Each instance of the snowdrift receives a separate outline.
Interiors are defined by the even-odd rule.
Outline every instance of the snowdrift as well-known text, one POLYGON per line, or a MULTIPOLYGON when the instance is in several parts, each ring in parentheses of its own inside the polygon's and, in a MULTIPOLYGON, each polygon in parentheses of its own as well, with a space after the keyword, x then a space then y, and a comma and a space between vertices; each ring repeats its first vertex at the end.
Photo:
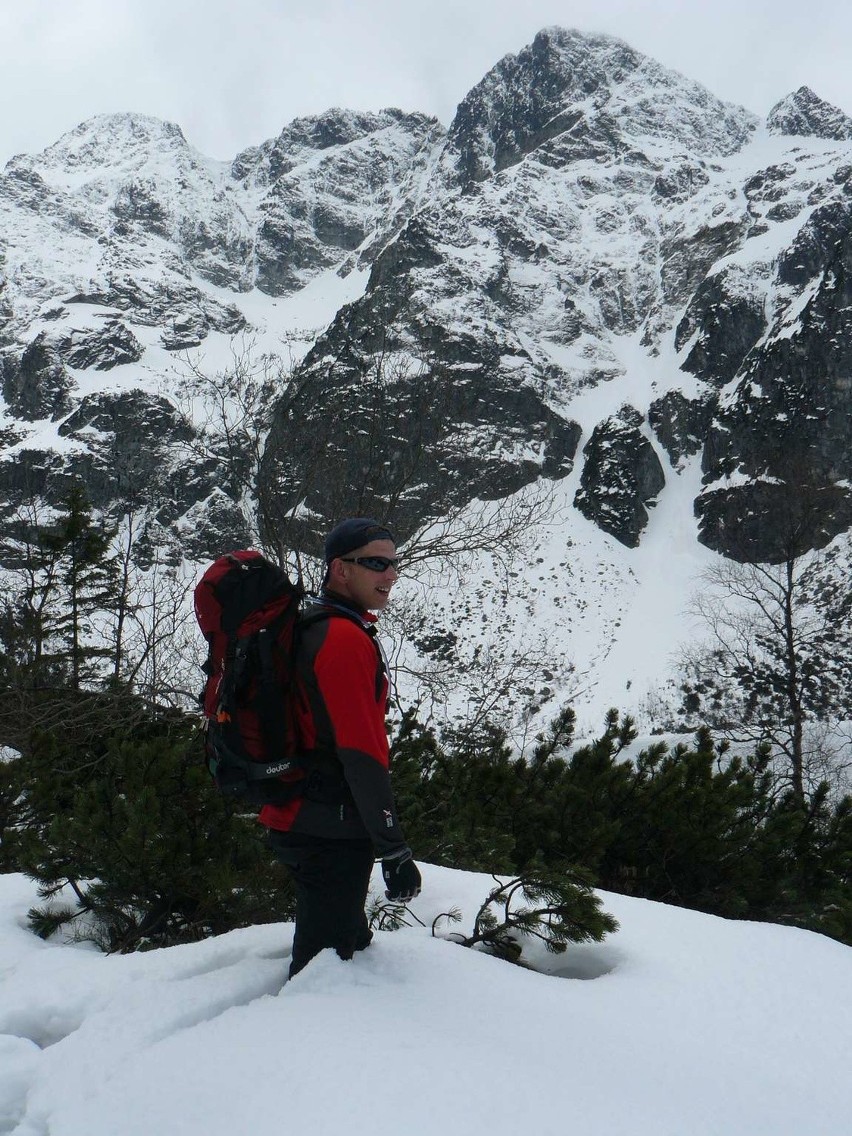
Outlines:
MULTIPOLYGON (((255 927, 192 945, 130 956, 104 957, 86 944, 43 943, 25 931, 26 912, 36 898, 33 883, 20 875, 0 876, 0 1132, 23 1136, 157 1136, 308 1133, 312 1136, 360 1136, 386 1130, 420 1134, 594 1133, 598 1136, 840 1136, 847 1132, 851 1107, 852 951, 813 933, 770 925, 736 922, 604 892, 603 906, 621 921, 621 930, 607 941, 552 956, 533 944, 525 955, 535 970, 522 969, 433 936, 420 926, 379 934, 368 951, 347 964, 326 952, 292 982, 283 983, 292 934, 290 924, 255 927)), ((425 891, 412 908, 426 924, 454 905, 462 908, 467 926, 492 884, 491 877, 425 866, 425 891)))

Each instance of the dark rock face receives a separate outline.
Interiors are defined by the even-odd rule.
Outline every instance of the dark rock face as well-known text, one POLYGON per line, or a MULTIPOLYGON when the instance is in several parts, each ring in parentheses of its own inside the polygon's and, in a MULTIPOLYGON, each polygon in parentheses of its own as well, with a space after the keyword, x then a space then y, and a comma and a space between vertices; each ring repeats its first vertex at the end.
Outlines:
POLYGON ((192 285, 167 282, 152 282, 136 279, 131 275, 116 275, 103 282, 94 281, 86 291, 73 293, 65 298, 66 305, 89 304, 118 310, 126 314, 127 321, 143 326, 164 327, 164 336, 171 336, 175 327, 192 327, 192 338, 203 339, 212 329, 233 336, 248 327, 245 318, 235 305, 221 303, 204 294, 192 285))
POLYGON ((11 521, 18 509, 31 507, 34 502, 42 500, 58 507, 65 498, 73 485, 73 477, 68 471, 65 459, 53 451, 22 447, 17 450, 13 459, 6 458, 0 462, 0 519, 5 523, 11 521))
POLYGON ((428 516, 441 514, 476 497, 491 500, 505 497, 542 477, 559 478, 570 472, 581 429, 548 409, 530 387, 511 385, 499 376, 499 345, 447 337, 439 327, 423 328, 429 362, 420 367, 390 353, 378 370, 363 349, 377 332, 367 313, 349 308, 313 353, 298 381, 304 398, 279 410, 268 440, 261 476, 261 495, 277 500, 285 511, 301 501, 315 518, 317 533, 337 516, 354 512, 382 514, 403 540, 428 516), (363 337, 359 345, 346 338, 357 329, 363 337), (323 362, 334 349, 334 365, 323 362))
MULTIPOLYGON (((357 440, 345 458, 333 443, 318 467, 327 480, 335 463, 345 465, 351 499, 363 500, 364 468, 374 469, 357 439, 374 437, 376 420, 387 438, 407 433, 399 420, 373 416, 364 378, 379 361, 398 352, 423 361, 419 379, 433 390, 430 407, 411 395, 411 376, 392 385, 394 401, 415 421, 424 412, 451 420, 455 429, 418 431, 418 473, 390 445, 387 467, 437 491, 404 494, 411 518, 429 512, 435 500, 456 501, 463 485, 482 497, 510 491, 540 471, 569 469, 577 443, 574 425, 551 420, 552 410, 535 392, 564 381, 559 369, 528 353, 524 336, 537 303, 551 306, 547 337, 563 346, 583 344, 588 357, 605 335, 643 332, 642 343, 653 348, 668 310, 687 307, 674 336, 676 350, 689 350, 681 366, 709 389, 690 399, 674 389, 647 407, 650 422, 674 466, 703 447, 707 486, 697 507, 702 517, 702 538, 724 551, 733 548, 708 503, 733 467, 751 479, 759 475, 724 457, 725 443, 740 457, 744 429, 734 436, 725 415, 749 418, 741 395, 726 390, 768 356, 775 317, 766 302, 769 272, 776 271, 778 286, 802 287, 825 262, 833 236, 803 236, 775 268, 718 262, 805 208, 801 171, 794 160, 763 168, 724 196, 711 190, 722 167, 712 161, 745 145, 755 124, 751 116, 683 85, 619 41, 552 29, 540 34, 529 48, 502 61, 463 101, 451 129, 445 159, 452 195, 417 214, 376 258, 364 298, 343 311, 305 364, 305 375, 323 403, 348 407, 335 412, 338 434, 357 440), (556 217, 535 199, 539 170, 560 170, 568 177, 579 162, 588 167, 556 217), (652 139, 681 144, 685 153, 668 165, 650 157, 652 139), (632 233, 632 251, 647 273, 628 267, 634 262, 605 250, 632 233), (579 227, 587 226, 598 240, 598 260, 574 244, 579 227), (527 283, 545 278, 548 267, 559 279, 559 309, 546 288, 527 283), (642 195, 654 203, 658 224, 643 210, 624 206, 642 195), (704 195, 713 208, 688 210, 689 203, 704 195), (714 426, 718 394, 727 393, 714 426)), ((587 445, 578 508, 630 547, 636 544, 647 521, 647 508, 666 480, 653 448, 629 414, 600 424, 587 445)), ((278 495, 323 513, 322 494, 313 488, 300 496, 298 439, 316 429, 318 415, 287 407, 271 434, 265 477, 278 495)), ((386 476, 373 475, 365 492, 369 501, 397 499, 386 476)), ((619 374, 603 365, 580 374, 584 384, 619 374)), ((806 202, 819 202, 818 186, 812 185, 806 202)))
POLYGON ((770 133, 795 136, 813 136, 826 139, 842 141, 852 140, 852 118, 820 98, 808 86, 803 86, 772 107, 767 119, 767 128, 770 133))
POLYGON ((61 436, 75 444, 65 453, 23 451, 13 460, 0 461, 1 518, 13 518, 17 506, 39 501, 60 508, 72 486, 82 481, 93 507, 114 518, 129 510, 139 510, 134 558, 144 567, 159 558, 176 564, 182 556, 206 559, 219 554, 223 548, 245 547, 250 540, 246 520, 223 481, 222 465, 214 455, 200 457, 194 446, 195 430, 167 399, 141 390, 88 395, 58 429, 61 436))
MULTIPOLYGON (((202 561, 220 555, 222 551, 247 547, 251 542, 244 515, 226 494, 213 488, 208 498, 190 509, 184 517, 180 526, 179 552, 183 557, 202 561)), ((168 519, 163 514, 160 519, 161 524, 168 519)))
POLYGON ((0 358, 0 380, 3 396, 11 412, 25 421, 60 417, 71 408, 70 392, 74 384, 64 367, 59 352, 49 341, 46 333, 41 333, 24 351, 18 360, 12 353, 0 358))
POLYGON ((136 179, 121 186, 111 208, 113 213, 120 221, 137 223, 155 235, 168 239, 171 234, 172 218, 166 206, 159 198, 156 182, 152 179, 136 179))
POLYGON ((684 159, 655 178, 654 191, 659 197, 671 202, 686 201, 710 182, 710 176, 706 167, 706 163, 695 159, 684 159))
POLYGON ((5 294, 5 282, 0 274, 0 348, 13 344, 15 340, 11 330, 14 317, 14 310, 10 301, 5 294))
POLYGON ((777 275, 779 284, 796 289, 802 289, 820 276, 832 272, 839 258, 848 258, 848 254, 849 226, 852 215, 852 200, 830 202, 814 212, 807 224, 800 229, 789 248, 783 251, 778 260, 777 275))
POLYGON ((177 313, 161 334, 161 342, 164 348, 171 351, 187 350, 199 346, 209 333, 209 324, 202 313, 177 313))
MULTIPOLYGON (((777 556, 779 533, 800 532, 807 521, 815 547, 849 526, 848 490, 843 486, 852 475, 852 204, 833 204, 817 210, 787 255, 778 263, 777 278, 782 285, 807 285, 809 297, 791 326, 786 324, 787 310, 782 307, 776 324, 777 332, 751 357, 731 397, 722 403, 708 435, 703 458, 706 487, 695 506, 702 519, 701 540, 727 554, 744 560, 746 551, 762 560, 777 556), (734 476, 754 479, 756 484, 724 485, 724 480, 734 476), (808 505, 795 503, 798 486, 808 505)), ((794 542, 808 542, 802 534, 794 542)))
POLYGON ((702 283, 713 264, 740 246, 749 229, 748 217, 742 217, 735 221, 724 220, 718 224, 702 225, 692 233, 677 233, 665 238, 661 249, 662 257, 661 281, 663 297, 667 304, 677 305, 686 301, 702 283))
POLYGON ((74 411, 59 427, 60 436, 85 444, 79 456, 72 454, 68 462, 72 471, 86 465, 86 482, 92 503, 98 507, 108 507, 114 499, 133 499, 142 488, 149 489, 154 485, 168 486, 168 494, 184 501, 187 508, 192 502, 178 487, 179 478, 174 459, 167 457, 175 445, 190 441, 194 433, 167 399, 138 389, 127 392, 96 394, 85 397, 74 411))
POLYGON ((710 396, 698 399, 688 399, 680 391, 674 390, 650 403, 648 416, 649 422, 660 442, 668 453, 672 466, 677 467, 682 457, 691 456, 700 451, 712 420, 716 405, 716 399, 710 396))
POLYGON ((552 411, 530 383, 519 382, 517 367, 531 362, 499 328, 491 337, 474 336, 423 315, 412 320, 416 282, 421 270, 441 269, 439 218, 425 212, 408 223, 401 234, 374 262, 365 297, 344 309, 307 358, 298 382, 307 395, 299 404, 289 404, 276 417, 267 445, 260 492, 292 507, 300 500, 318 517, 332 518, 355 508, 382 513, 404 538, 426 517, 475 498, 496 499, 510 494, 542 477, 561 477, 571 470, 581 428, 552 411), (343 471, 342 501, 329 498, 328 488, 343 471))
MULTIPOLYGON (((601 86, 603 76, 592 68, 575 76, 570 65, 563 66, 558 43, 551 34, 542 32, 518 57, 508 57, 461 102, 451 128, 450 139, 458 151, 458 168, 465 180, 480 181, 520 161, 524 155, 565 133, 585 125, 583 112, 570 106, 572 93, 585 98, 601 86)), ((623 63, 635 68, 638 55, 625 47, 623 63)), ((581 139, 581 145, 592 148, 591 139, 581 139)), ((584 53, 579 49, 574 54, 581 59, 584 53)))
POLYGON ((457 169, 463 181, 474 184, 515 164, 535 149, 540 160, 559 168, 577 160, 601 160, 615 155, 634 160, 641 156, 631 138, 639 135, 668 137, 684 146, 700 140, 708 154, 732 153, 745 143, 756 121, 738 108, 728 107, 693 85, 693 107, 667 115, 665 99, 674 81, 672 75, 619 40, 604 36, 588 36, 561 28, 547 28, 538 34, 531 45, 516 55, 508 55, 462 100, 448 137, 457 155, 457 169))
POLYGON ((344 512, 376 509, 407 533, 430 517, 475 498, 498 499, 542 477, 565 477, 580 440, 571 405, 603 381, 624 387, 614 404, 637 401, 632 369, 639 344, 654 358, 654 400, 600 423, 588 442, 577 507, 628 546, 636 545, 665 477, 642 420, 644 413, 675 468, 703 447, 704 485, 696 506, 704 542, 731 556, 776 557, 788 531, 819 543, 848 525, 851 439, 852 198, 851 120, 803 87, 768 116, 773 146, 746 150, 757 120, 614 39, 553 28, 502 61, 464 98, 448 135, 430 117, 389 109, 373 114, 340 110, 299 120, 226 166, 197 155, 176 126, 133 115, 100 116, 37 156, 13 158, 0 178, 0 383, 8 412, 0 442, 13 452, 0 468, 0 488, 11 502, 35 490, 54 503, 75 473, 104 508, 132 497, 134 483, 147 485, 156 498, 151 530, 201 549, 246 531, 240 510, 255 464, 227 472, 226 452, 206 433, 203 447, 168 398, 126 387, 157 384, 152 367, 133 368, 153 337, 169 352, 197 348, 212 331, 231 336, 247 328, 245 312, 261 311, 271 333, 281 308, 244 292, 290 295, 323 273, 371 267, 364 295, 342 309, 308 355, 274 416, 259 491, 323 524, 344 512), (55 453, 22 452, 29 421, 64 418, 55 453), (112 371, 113 388, 75 403, 71 368, 112 371), (789 496, 794 484, 807 491, 807 507, 789 496))
POLYGON ((738 487, 713 489, 701 495, 696 502, 696 515, 699 519, 699 539, 733 559, 745 563, 765 562, 780 563, 811 550, 825 547, 836 535, 852 526, 852 493, 840 486, 809 487, 790 483, 755 480, 738 487))
POLYGON ((58 341, 57 348, 66 365, 80 369, 92 368, 105 371, 119 365, 138 361, 143 355, 143 346, 124 323, 118 320, 109 320, 101 329, 90 331, 73 331, 58 341))
POLYGON ((174 541, 177 522, 182 522, 180 542, 202 557, 216 553, 226 535, 236 548, 247 541, 246 524, 233 502, 221 491, 219 463, 213 459, 187 461, 196 434, 192 427, 167 399, 141 390, 87 395, 59 427, 60 436, 75 444, 63 454, 24 451, 13 460, 0 461, 0 494, 6 518, 19 506, 39 500, 59 508, 74 483, 82 480, 93 507, 110 515, 143 502, 149 511, 146 523, 162 529, 161 545, 174 541))
POLYGON ((759 236, 768 231, 770 222, 785 222, 796 218, 807 205, 817 203, 810 199, 806 201, 801 192, 798 167, 792 162, 785 162, 760 170, 747 180, 743 188, 748 202, 748 215, 751 221, 748 237, 759 236))
POLYGON ((80 438, 85 430, 112 434, 121 448, 135 447, 142 449, 146 444, 167 438, 184 441, 192 437, 192 428, 182 420, 173 406, 163 396, 156 396, 141 390, 120 393, 102 393, 86 396, 58 428, 61 437, 80 438))
POLYGON ((619 414, 597 425, 583 452, 584 462, 580 487, 573 502, 582 514, 628 547, 636 547, 648 520, 647 506, 651 505, 665 484, 665 476, 654 449, 639 429, 644 419, 634 408, 625 406, 619 414))
MULTIPOLYGON (((343 310, 306 360, 301 377, 314 406, 281 408, 268 442, 262 493, 330 517, 345 510, 326 499, 334 468, 345 469, 347 502, 389 502, 401 532, 445 505, 508 494, 541 476, 564 476, 571 468, 580 433, 576 423, 553 409, 550 387, 587 385, 619 372, 603 363, 569 378, 535 344, 543 335, 560 346, 586 341, 586 358, 608 334, 635 334, 659 304, 682 303, 713 262, 743 239, 750 218, 728 214, 689 233, 668 228, 662 241, 655 211, 639 203, 643 197, 685 202, 711 180, 700 153, 727 155, 744 145, 755 125, 747 111, 726 106, 614 39, 549 29, 518 56, 505 58, 464 100, 452 127, 430 200, 375 257, 364 297, 343 310), (670 166, 646 155, 641 138, 680 146, 670 166), (301 479, 299 446, 318 436, 327 439, 321 455, 300 455, 317 474, 301 479), (371 391, 377 368, 383 372, 386 395, 380 414, 371 391), (595 230, 595 254, 577 246, 584 224, 595 230), (377 435, 385 439, 386 452, 378 466, 368 447, 377 435), (408 357, 409 373, 386 374, 389 359, 408 357), (547 180, 553 170, 565 175, 553 180, 555 199, 548 193, 547 180), (537 323, 539 308, 548 311, 547 322, 537 323), (586 163, 581 177, 573 172, 578 161, 586 163)), ((638 432, 629 438, 635 506, 612 526, 634 543, 646 520, 645 506, 665 480, 652 447, 638 432)), ((307 247, 295 231, 293 205, 288 205, 285 256, 278 243, 274 271, 298 275, 294 249, 307 247)), ((292 139, 265 158, 280 190, 292 170, 284 160, 292 139)), ((363 124, 343 122, 355 140, 363 124)))
POLYGON ((681 368, 717 387, 724 386, 738 373, 746 356, 767 329, 763 300, 753 288, 751 279, 740 270, 726 269, 705 279, 695 292, 684 317, 676 329, 675 346, 679 351, 695 335, 695 341, 681 368))

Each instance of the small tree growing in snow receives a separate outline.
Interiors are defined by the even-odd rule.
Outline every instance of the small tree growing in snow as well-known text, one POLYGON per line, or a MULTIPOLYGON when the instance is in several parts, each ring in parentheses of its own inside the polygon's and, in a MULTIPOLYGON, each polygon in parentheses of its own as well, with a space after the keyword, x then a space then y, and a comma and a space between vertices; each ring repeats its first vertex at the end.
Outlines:
MULTIPOLYGON (((573 867, 562 872, 532 872, 504 882, 494 877, 496 886, 487 896, 476 915, 471 933, 467 935, 451 934, 454 940, 467 947, 481 947, 496 956, 512 962, 521 962, 525 937, 541 940, 550 953, 563 953, 570 943, 598 942, 619 928, 616 919, 601 909, 601 901, 592 889, 591 878, 580 869, 573 867)), ((438 917, 433 925, 433 935, 441 918, 457 923, 461 917, 454 911, 438 917)))

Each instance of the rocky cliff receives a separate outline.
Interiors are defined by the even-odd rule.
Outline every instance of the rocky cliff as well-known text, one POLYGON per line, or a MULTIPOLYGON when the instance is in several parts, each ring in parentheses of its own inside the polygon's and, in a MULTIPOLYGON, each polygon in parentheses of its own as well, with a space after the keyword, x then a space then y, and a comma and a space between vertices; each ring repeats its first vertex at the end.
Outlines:
MULTIPOLYGON (((849 120, 804 88, 775 106, 764 124, 612 39, 550 29, 517 56, 506 57, 460 104, 430 183, 429 200, 377 258, 362 298, 342 312, 304 363, 316 397, 303 411, 290 407, 271 435, 267 473, 286 496, 287 481, 271 471, 292 464, 302 438, 331 402, 347 406, 341 425, 354 440, 348 478, 365 464, 357 443, 373 410, 358 397, 371 370, 394 354, 418 361, 415 369, 388 382, 388 398, 403 405, 427 382, 453 431, 431 437, 417 484, 395 517, 404 525, 432 512, 448 494, 501 495, 538 476, 563 477, 572 466, 581 432, 571 413, 580 393, 605 383, 618 387, 655 434, 601 461, 600 445, 613 429, 609 415, 588 424, 578 508, 630 546, 639 541, 648 503, 664 486, 663 474, 646 470, 654 442, 677 460, 702 449, 705 484, 695 504, 703 542, 739 560, 784 556, 784 526, 802 529, 795 487, 807 483, 810 532, 798 535, 799 545, 821 545, 850 524, 846 466, 849 409, 845 354, 844 243, 848 228, 849 120)), ((335 460, 331 455, 312 487, 295 489, 317 513, 335 460)), ((370 484, 367 501, 391 496, 387 483, 370 484)), ((388 432, 388 467, 398 469, 400 453, 388 432)))

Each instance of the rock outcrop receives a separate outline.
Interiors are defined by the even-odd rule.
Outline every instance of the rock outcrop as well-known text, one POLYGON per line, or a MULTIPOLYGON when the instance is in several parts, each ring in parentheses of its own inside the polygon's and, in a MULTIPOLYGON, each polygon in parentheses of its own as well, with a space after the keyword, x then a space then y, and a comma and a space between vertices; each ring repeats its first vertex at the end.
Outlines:
POLYGON ((59 351, 49 340, 46 332, 41 332, 21 353, 11 352, 0 358, 0 379, 3 397, 10 413, 18 419, 29 422, 41 419, 61 417, 71 409, 71 394, 74 384, 65 367, 59 351))
POLYGON ((792 136, 811 136, 837 141, 852 141, 852 117, 818 97, 809 87, 803 86, 780 101, 771 109, 767 118, 767 128, 770 133, 792 136))
POLYGON ((619 413, 596 426, 584 450, 584 461, 580 488, 575 497, 575 504, 582 514, 628 547, 636 547, 648 520, 648 507, 653 506, 665 483, 663 469, 651 444, 641 431, 643 417, 634 407, 624 406, 619 413))

